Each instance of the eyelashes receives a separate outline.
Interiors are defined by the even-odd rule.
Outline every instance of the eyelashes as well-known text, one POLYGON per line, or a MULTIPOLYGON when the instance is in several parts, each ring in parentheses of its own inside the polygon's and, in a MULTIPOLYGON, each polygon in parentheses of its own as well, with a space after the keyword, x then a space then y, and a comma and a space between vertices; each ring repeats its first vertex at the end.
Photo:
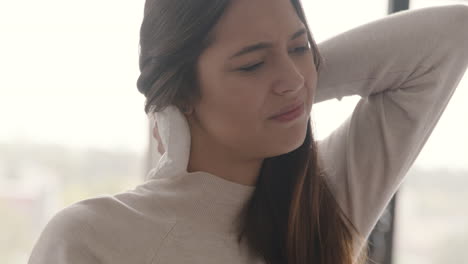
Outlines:
POLYGON ((263 62, 262 62, 251 66, 239 68, 239 71, 248 72, 250 72, 255 70, 259 67, 265 63, 263 62))
MULTIPOLYGON (((250 72, 254 71, 264 64, 264 62, 261 62, 259 63, 244 67, 238 69, 238 71, 245 72, 250 72)), ((302 46, 304 47, 300 47, 293 49, 292 53, 298 54, 301 55, 305 53, 310 50, 310 47, 308 46, 302 46)))

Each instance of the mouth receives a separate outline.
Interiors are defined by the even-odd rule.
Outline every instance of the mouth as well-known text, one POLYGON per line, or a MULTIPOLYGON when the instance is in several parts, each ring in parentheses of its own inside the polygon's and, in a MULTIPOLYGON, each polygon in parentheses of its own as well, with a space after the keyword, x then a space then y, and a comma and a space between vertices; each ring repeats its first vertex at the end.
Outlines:
POLYGON ((300 101, 283 108, 282 110, 270 117, 268 118, 270 119, 274 119, 280 117, 284 115, 287 115, 292 113, 295 111, 299 110, 299 108, 304 106, 304 102, 300 101))
POLYGON ((300 105, 296 107, 291 110, 279 115, 274 116, 271 118, 270 119, 277 121, 283 122, 287 122, 292 121, 300 117, 304 113, 305 107, 304 103, 301 103, 300 105))

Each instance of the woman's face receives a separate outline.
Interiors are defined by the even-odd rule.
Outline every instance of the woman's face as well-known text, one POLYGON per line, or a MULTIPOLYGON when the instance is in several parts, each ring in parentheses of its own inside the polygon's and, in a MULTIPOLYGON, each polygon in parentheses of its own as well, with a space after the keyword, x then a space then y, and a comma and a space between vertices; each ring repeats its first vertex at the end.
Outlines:
POLYGON ((304 142, 317 79, 317 75, 313 55, 304 26, 289 0, 234 0, 214 28, 215 39, 212 45, 201 54, 197 66, 201 98, 195 105, 191 114, 187 115, 193 136, 203 137, 204 147, 215 146, 232 151, 235 155, 247 158, 264 158, 284 154, 297 148, 304 142), (269 119, 273 114, 298 101, 305 102, 305 113, 300 117, 292 121, 284 123, 269 119), (242 48, 260 43, 265 42, 267 46, 235 56, 242 48), (294 34, 300 31, 303 34, 294 34))

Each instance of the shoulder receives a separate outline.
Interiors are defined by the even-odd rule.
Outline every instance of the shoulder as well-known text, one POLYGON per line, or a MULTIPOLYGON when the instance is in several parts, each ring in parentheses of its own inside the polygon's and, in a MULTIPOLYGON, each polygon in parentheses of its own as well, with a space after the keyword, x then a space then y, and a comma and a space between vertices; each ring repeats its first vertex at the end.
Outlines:
POLYGON ((85 231, 89 230, 90 224, 89 226, 90 220, 93 216, 93 209, 81 202, 77 202, 70 205, 58 211, 49 221, 44 229, 43 233, 52 235, 56 234, 60 234, 63 240, 72 240, 78 237, 83 235, 85 231))
POLYGON ((89 234, 92 234, 92 228, 89 224, 89 216, 91 215, 89 209, 79 203, 75 203, 57 212, 48 222, 43 230, 34 246, 29 259, 28 264, 59 263, 67 263, 75 259, 79 263, 85 263, 79 261, 85 261, 88 263, 98 263, 97 257, 90 248, 92 245, 88 244, 89 234))
POLYGON ((109 261, 115 263, 122 263, 118 261, 142 262, 152 255, 157 245, 163 241, 166 234, 175 224, 175 219, 155 205, 151 205, 151 198, 134 191, 130 191, 112 195, 103 195, 75 202, 59 211, 51 218, 42 232, 31 254, 31 260, 38 260, 43 259, 48 261, 42 262, 29 262, 33 263, 55 263, 48 257, 57 252, 68 258, 85 259, 92 258, 99 261, 109 261), (122 252, 136 252, 133 256, 123 254, 122 252), (154 245, 153 247, 147 245, 154 245))
POLYGON ((73 232, 78 229, 81 232, 91 232, 96 240, 101 240, 101 242, 111 241, 114 239, 127 237, 129 240, 132 235, 143 237, 148 233, 155 235, 159 232, 164 233, 164 230, 169 229, 175 224, 176 220, 166 209, 158 199, 157 195, 149 196, 133 190, 112 195, 103 195, 79 201, 63 209, 54 216, 53 220, 59 229, 70 229, 69 232, 73 232))

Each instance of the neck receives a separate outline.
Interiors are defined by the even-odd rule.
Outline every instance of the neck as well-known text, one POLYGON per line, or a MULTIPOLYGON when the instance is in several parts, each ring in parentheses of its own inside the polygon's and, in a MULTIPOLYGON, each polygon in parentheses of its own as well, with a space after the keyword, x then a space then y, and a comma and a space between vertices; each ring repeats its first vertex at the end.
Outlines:
POLYGON ((241 185, 255 186, 257 178, 260 172, 262 162, 261 160, 247 161, 246 160, 242 161, 229 158, 226 154, 219 151, 214 151, 204 145, 202 150, 195 146, 190 149, 190 157, 187 170, 189 172, 205 171, 217 176, 236 183, 243 184, 241 185))
POLYGON ((212 140, 207 136, 203 136, 195 131, 191 131, 191 141, 189 162, 187 168, 187 172, 193 172, 202 171, 210 173, 214 175, 239 184, 251 186, 255 186, 264 159, 243 159, 237 155, 234 155, 232 150, 228 149, 224 146, 212 140))

